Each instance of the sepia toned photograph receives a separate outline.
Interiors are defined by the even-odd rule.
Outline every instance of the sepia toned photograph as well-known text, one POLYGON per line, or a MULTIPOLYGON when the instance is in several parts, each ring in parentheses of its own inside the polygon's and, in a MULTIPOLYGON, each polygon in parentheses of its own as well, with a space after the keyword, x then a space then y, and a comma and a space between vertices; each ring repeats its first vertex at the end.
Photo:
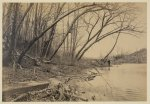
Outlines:
POLYGON ((2 5, 2 102, 99 102, 108 101, 106 102, 115 101, 147 101, 147 2, 46 2, 48 3, 35 2, 31 3, 27 2, 22 3, 20 2, 3 2, 2 5))

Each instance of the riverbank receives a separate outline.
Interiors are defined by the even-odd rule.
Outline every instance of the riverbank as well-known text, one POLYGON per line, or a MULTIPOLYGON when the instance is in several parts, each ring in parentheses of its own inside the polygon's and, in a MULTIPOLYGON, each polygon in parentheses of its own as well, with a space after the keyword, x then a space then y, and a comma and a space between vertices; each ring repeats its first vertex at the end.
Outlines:
MULTIPOLYGON (((10 67, 3 67, 2 73, 3 72, 2 78, 3 84, 2 86, 3 90, 9 89, 13 89, 19 87, 23 87, 22 83, 26 83, 26 82, 30 83, 37 82, 47 82, 51 83, 50 80, 52 79, 57 80, 66 86, 66 84, 68 84, 72 86, 76 86, 75 83, 79 81, 83 81, 88 80, 88 76, 86 69, 90 67, 87 64, 86 66, 82 64, 70 65, 52 64, 42 64, 39 66, 35 66, 31 68, 16 69, 15 71, 10 67)), ((8 98, 11 99, 12 101, 12 98, 8 98)), ((30 85, 32 85, 31 83, 30 85)))
MULTIPOLYGON (((62 89, 68 90, 68 86, 72 86, 69 89, 69 90, 73 89, 73 93, 69 91, 69 100, 67 94, 67 99, 62 98, 64 99, 58 98, 60 99, 55 99, 54 101, 69 101, 67 100, 74 101, 103 101, 124 100, 133 100, 132 96, 128 98, 126 95, 126 92, 128 95, 128 89, 132 90, 131 91, 131 96, 133 94, 132 93, 136 95, 136 93, 142 93, 145 95, 137 95, 142 98, 137 98, 136 100, 145 100, 146 98, 146 92, 146 88, 141 86, 137 83, 132 86, 128 86, 129 84, 132 85, 132 83, 138 81, 135 79, 142 78, 144 83, 140 85, 146 86, 146 64, 134 64, 129 64, 115 65, 109 68, 110 67, 103 67, 105 68, 97 67, 93 68, 92 66, 88 65, 86 66, 80 63, 80 65, 72 65, 42 64, 41 66, 30 68, 25 68, 14 71, 9 67, 3 67, 3 90, 9 88, 19 87, 22 85, 19 83, 32 82, 30 83, 37 82, 46 82, 44 81, 51 83, 51 86, 57 84, 56 86, 60 85, 57 82, 61 83, 63 85, 62 89), (117 97, 118 95, 118 91, 119 89, 119 94, 123 93, 123 98, 121 97, 117 97), (137 92, 137 88, 140 91, 141 89, 142 87, 142 91, 144 90, 144 92, 137 92), (75 99, 70 95, 75 95, 75 99), (100 75, 97 75, 98 71, 100 75), (120 85, 124 85, 122 86, 120 88, 120 85), (143 77, 140 76, 142 75, 143 77), (130 79, 127 78, 132 78, 130 79), (119 87, 118 85, 119 82, 119 87), (145 96, 143 97, 140 96, 145 96), (133 88, 133 92, 132 91, 133 88)), ((53 100, 48 97, 44 98, 42 98, 36 97, 39 98, 41 102, 42 101, 53 101, 53 100)), ((39 90, 47 94, 47 91, 52 90, 53 90, 53 88, 51 89, 44 89, 46 90, 39 90)), ((36 93, 42 93, 38 91, 34 91, 34 95, 36 93)), ((56 92, 52 92, 54 93, 49 95, 55 95, 56 92)), ((33 102, 34 101, 38 100, 33 99, 32 100, 33 102)), ((32 94, 33 92, 29 93, 33 96, 32 94)), ((31 100, 25 100, 26 101, 31 101, 31 100)))
POLYGON ((81 66, 73 66, 61 65, 45 64, 40 65, 42 66, 37 67, 35 66, 31 68, 16 69, 16 71, 15 71, 10 67, 3 67, 3 72, 2 70, 3 74, 2 76, 3 82, 3 88, 6 88, 8 86, 12 86, 18 82, 31 81, 44 81, 49 79, 50 78, 59 77, 57 78, 61 77, 64 77, 62 78, 64 79, 60 78, 60 80, 66 79, 64 78, 68 76, 71 75, 82 75, 84 73, 83 70, 86 70, 87 67, 81 66))

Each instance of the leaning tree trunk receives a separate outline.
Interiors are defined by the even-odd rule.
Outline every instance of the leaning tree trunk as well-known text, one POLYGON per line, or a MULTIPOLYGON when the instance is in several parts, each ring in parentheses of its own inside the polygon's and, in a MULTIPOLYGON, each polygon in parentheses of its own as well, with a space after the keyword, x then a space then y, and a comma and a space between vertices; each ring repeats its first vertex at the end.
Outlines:
POLYGON ((35 42, 39 40, 42 36, 44 36, 45 33, 54 26, 56 25, 54 24, 56 24, 61 20, 70 14, 74 12, 83 8, 91 7, 95 5, 96 4, 90 4, 92 5, 87 5, 77 8, 74 9, 62 16, 51 24, 47 29, 42 32, 39 36, 30 41, 29 45, 24 49, 26 50, 23 50, 19 57, 17 62, 19 63, 17 64, 20 64, 22 60, 22 59, 24 56, 32 46, 32 44, 33 46, 35 42))
POLYGON ((119 32, 116 39, 115 43, 112 48, 104 58, 103 57, 104 63, 110 54, 111 54, 115 47, 118 41, 120 34, 120 32, 119 32))

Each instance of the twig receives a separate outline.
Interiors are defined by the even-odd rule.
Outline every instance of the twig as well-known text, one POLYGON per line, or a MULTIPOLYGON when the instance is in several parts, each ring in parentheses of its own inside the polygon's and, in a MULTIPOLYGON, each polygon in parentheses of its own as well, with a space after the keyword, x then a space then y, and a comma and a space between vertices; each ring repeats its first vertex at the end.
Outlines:
POLYGON ((112 87, 111 86, 105 78, 101 75, 100 77, 102 77, 106 83, 110 88, 112 97, 113 97, 112 91, 112 87))

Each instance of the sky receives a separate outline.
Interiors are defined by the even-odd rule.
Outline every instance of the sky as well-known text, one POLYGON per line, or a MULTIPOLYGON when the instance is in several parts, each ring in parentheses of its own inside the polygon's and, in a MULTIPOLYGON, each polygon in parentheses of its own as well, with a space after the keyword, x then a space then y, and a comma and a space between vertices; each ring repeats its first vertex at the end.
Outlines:
MULTIPOLYGON (((125 34, 120 35, 118 42, 114 50, 111 54, 112 55, 114 55, 122 53, 131 53, 136 51, 142 48, 146 48, 147 46, 147 32, 146 34, 147 30, 147 7, 146 3, 138 3, 134 4, 139 8, 138 11, 136 21, 142 29, 144 32, 142 34, 138 34, 141 36, 138 38, 128 35, 123 35, 125 34)), ((112 48, 114 43, 115 43, 115 39, 113 37, 109 37, 102 40, 102 41, 96 44, 92 47, 85 53, 84 57, 93 58, 97 58, 105 56, 111 49, 112 48)))

